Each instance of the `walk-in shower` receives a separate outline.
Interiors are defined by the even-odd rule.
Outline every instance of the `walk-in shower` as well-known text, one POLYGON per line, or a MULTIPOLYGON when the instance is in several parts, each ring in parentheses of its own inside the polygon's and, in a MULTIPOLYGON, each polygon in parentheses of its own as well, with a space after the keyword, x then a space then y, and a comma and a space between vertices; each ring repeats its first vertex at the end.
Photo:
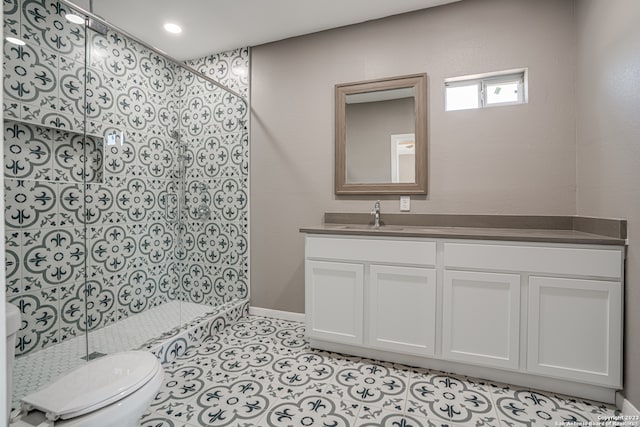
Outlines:
MULTIPOLYGON (((175 61, 137 39, 65 1, 11 0, 4 1, 4 34, 21 40, 25 44, 4 43, 4 176, 7 301, 20 309, 22 320, 16 343, 14 400, 84 362, 106 353, 147 347, 165 362, 184 352, 186 348, 243 314, 248 298, 248 146, 246 85, 240 72, 233 91, 186 65, 175 61), (67 20, 66 15, 73 12, 106 26, 106 34, 67 20)), ((191 63, 198 66, 227 67, 226 78, 233 80, 232 69, 249 63, 246 48, 191 63)))

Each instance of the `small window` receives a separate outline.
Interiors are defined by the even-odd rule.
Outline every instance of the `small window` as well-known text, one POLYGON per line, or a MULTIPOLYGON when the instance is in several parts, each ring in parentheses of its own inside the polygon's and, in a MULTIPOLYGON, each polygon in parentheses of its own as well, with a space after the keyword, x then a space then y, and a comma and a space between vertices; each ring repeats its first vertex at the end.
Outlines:
POLYGON ((487 74, 445 79, 445 104, 447 111, 481 108, 495 106, 527 103, 526 88, 526 70, 513 70, 487 74))

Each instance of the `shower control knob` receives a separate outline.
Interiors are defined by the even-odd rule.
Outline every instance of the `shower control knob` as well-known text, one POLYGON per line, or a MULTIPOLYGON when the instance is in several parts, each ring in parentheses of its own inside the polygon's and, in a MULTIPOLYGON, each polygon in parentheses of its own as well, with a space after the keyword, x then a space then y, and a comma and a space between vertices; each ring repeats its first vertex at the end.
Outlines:
POLYGON ((205 204, 202 204, 196 208, 196 213, 197 219, 202 219, 207 218, 205 219, 210 219, 211 215, 211 212, 209 206, 205 204))

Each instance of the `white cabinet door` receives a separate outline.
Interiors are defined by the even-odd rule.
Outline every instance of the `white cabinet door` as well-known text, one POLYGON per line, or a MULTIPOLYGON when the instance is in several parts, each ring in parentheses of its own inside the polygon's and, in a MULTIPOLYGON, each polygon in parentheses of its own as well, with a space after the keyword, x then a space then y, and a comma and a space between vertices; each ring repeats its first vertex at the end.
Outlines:
POLYGON ((363 342, 363 264, 355 264, 306 260, 305 266, 306 283, 305 292, 306 320, 307 333, 309 337, 360 346, 363 342))
POLYGON ((621 376, 622 286, 620 282, 546 277, 531 277, 529 281, 528 334, 528 368, 530 372, 595 384, 621 387, 621 376))
POLYGON ((503 274, 445 270, 443 292, 443 357, 447 359, 509 369, 518 369, 519 357, 520 276, 516 274, 503 274))
POLYGON ((370 269, 369 304, 368 314, 369 324, 369 346, 380 349, 410 354, 430 356, 434 355, 435 333, 436 280, 436 269, 375 265, 371 265, 370 269))

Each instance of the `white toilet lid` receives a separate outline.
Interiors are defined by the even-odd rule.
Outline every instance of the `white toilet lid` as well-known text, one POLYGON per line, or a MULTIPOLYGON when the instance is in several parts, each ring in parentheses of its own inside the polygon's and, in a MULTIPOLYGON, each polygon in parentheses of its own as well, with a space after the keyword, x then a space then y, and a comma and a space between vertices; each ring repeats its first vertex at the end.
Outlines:
POLYGON ((49 385, 23 398, 23 402, 38 410, 46 413, 48 419, 69 419, 98 410, 125 397, 139 389, 155 376, 161 366, 158 360, 151 353, 144 351, 128 351, 105 356, 90 362, 68 373, 49 385))

